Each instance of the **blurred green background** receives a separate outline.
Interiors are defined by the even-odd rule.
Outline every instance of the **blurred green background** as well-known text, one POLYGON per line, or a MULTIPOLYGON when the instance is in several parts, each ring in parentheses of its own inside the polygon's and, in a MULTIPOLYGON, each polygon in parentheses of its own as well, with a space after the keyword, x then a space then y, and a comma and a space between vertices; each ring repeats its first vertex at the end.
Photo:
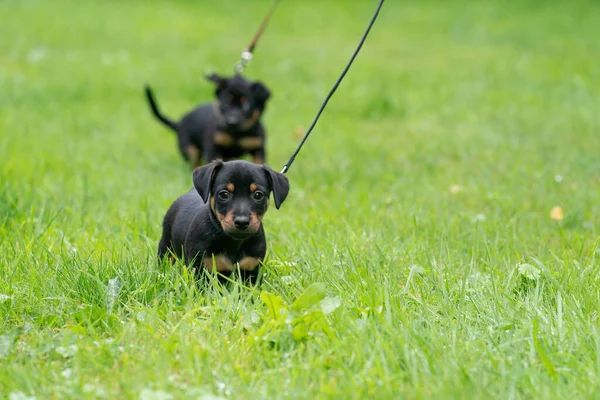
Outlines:
MULTIPOLYGON (((291 194, 280 211, 273 210, 265 217, 270 253, 262 288, 200 292, 183 266, 158 266, 154 257, 162 216, 172 201, 191 186, 190 171, 178 154, 175 136, 152 118, 142 92, 149 82, 164 113, 175 118, 212 97, 213 87, 201 77, 208 71, 229 74, 270 6, 270 1, 1 1, 0 5, 0 393, 10 398, 269 398, 596 398, 599 392, 598 261, 599 176, 600 4, 594 1, 387 1, 364 47, 290 171, 291 194)), ((377 1, 283 1, 258 46, 246 76, 263 81, 273 91, 264 119, 268 132, 268 163, 277 170, 286 162, 355 48, 376 6, 377 1)))

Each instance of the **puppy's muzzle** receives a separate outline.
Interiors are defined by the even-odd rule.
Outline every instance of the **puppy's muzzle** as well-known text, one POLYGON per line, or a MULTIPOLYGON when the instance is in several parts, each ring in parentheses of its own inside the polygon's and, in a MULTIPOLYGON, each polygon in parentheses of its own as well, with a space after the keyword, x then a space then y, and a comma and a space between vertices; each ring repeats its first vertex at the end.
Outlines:
POLYGON ((229 125, 235 125, 239 124, 240 120, 240 119, 234 116, 227 116, 225 119, 226 123, 229 125))
POLYGON ((230 129, 239 129, 244 121, 244 114, 240 111, 242 110, 235 109, 231 110, 223 114, 223 120, 226 126, 230 129))
POLYGON ((258 221, 254 221, 250 216, 242 215, 232 217, 234 218, 228 222, 230 223, 222 223, 223 228, 227 235, 233 238, 238 239, 244 239, 255 234, 259 230, 260 224, 258 221))

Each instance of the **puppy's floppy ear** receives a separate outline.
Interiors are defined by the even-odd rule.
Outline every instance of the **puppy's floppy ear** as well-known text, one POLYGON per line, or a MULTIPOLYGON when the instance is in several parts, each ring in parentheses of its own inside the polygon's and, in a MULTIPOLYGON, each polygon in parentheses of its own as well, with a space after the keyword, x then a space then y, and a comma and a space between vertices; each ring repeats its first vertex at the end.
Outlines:
POLYGON ((214 180, 216 174, 223 164, 223 161, 218 160, 206 165, 197 168, 192 172, 193 178, 193 182, 194 186, 202 198, 205 204, 207 202, 210 196, 210 189, 214 180))
POLYGON ((268 182, 269 180, 270 189, 273 193, 273 196, 275 203, 276 208, 279 209, 281 205, 287 197, 289 192, 289 183, 288 179, 284 174, 274 171, 270 168, 265 165, 263 167, 266 171, 268 182))
POLYGON ((265 85, 258 81, 253 83, 252 83, 250 87, 250 90, 256 100, 257 103, 261 104, 262 107, 267 100, 268 100, 271 94, 270 92, 265 85))

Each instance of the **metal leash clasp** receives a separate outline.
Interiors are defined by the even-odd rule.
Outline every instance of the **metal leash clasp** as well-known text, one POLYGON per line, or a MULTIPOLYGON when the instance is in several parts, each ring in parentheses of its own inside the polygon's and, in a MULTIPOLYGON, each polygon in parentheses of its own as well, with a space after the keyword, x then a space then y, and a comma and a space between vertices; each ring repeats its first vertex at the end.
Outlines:
POLYGON ((241 53, 241 57, 240 61, 236 64, 235 70, 238 74, 243 72, 247 65, 249 64, 253 57, 253 54, 247 49, 241 53))

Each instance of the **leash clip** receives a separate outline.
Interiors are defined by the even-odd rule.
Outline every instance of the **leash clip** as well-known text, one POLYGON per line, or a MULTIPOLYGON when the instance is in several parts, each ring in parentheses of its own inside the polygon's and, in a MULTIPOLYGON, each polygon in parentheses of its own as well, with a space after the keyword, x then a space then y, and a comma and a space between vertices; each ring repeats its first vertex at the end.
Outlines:
POLYGON ((239 62, 236 65, 235 69, 238 74, 243 72, 246 67, 251 61, 253 57, 253 54, 247 49, 245 49, 241 54, 241 58, 239 62))

